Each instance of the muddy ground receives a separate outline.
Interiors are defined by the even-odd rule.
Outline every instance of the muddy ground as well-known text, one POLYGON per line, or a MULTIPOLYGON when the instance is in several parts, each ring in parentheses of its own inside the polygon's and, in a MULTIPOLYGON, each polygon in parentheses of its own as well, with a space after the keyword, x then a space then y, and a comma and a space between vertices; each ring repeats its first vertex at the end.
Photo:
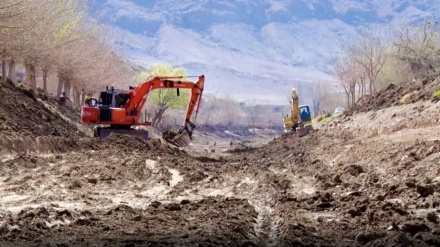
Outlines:
POLYGON ((257 142, 236 142, 231 146, 229 138, 215 139, 215 135, 198 133, 193 144, 186 148, 172 147, 159 139, 153 139, 146 143, 133 138, 113 136, 101 143, 88 137, 88 130, 78 125, 68 117, 70 113, 48 101, 22 97, 24 92, 2 86, 0 90, 13 91, 21 110, 29 110, 27 117, 34 120, 25 122, 26 116, 9 116, 4 109, 15 110, 5 101, 1 102, 4 126, 17 121, 28 130, 2 129, 3 136, 22 140, 12 147, 6 142, 0 145, 2 156, 0 167, 0 246, 440 246, 439 212, 440 208, 440 102, 422 101, 344 116, 322 126, 312 134, 301 138, 291 135, 260 134, 257 142), (55 132, 32 129, 38 125, 59 129, 55 132), (36 137, 51 140, 43 147, 36 144, 36 137), (29 139, 30 151, 23 140, 29 139), (52 120, 47 123, 38 118, 48 118, 52 120), (29 114, 37 111, 39 116, 29 114))

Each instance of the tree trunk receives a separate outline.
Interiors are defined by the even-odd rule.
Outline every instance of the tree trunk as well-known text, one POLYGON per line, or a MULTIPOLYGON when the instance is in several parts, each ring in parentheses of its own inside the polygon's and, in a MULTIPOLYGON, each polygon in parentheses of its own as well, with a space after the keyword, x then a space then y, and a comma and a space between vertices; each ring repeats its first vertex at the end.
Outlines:
POLYGON ((363 79, 361 79, 361 94, 360 95, 361 97, 365 95, 365 80, 363 79))
POLYGON ((152 121, 152 126, 155 127, 162 121, 163 115, 167 108, 165 107, 163 108, 159 108, 152 121))
POLYGON ((375 107, 376 105, 376 98, 375 91, 374 82, 372 80, 372 76, 369 76, 369 80, 370 86, 369 84, 370 90, 370 94, 372 98, 373 96, 373 101, 375 107))
POLYGON ((45 95, 48 95, 47 82, 48 73, 47 69, 43 69, 43 90, 45 95))
POLYGON ((356 107, 355 106, 356 100, 355 92, 356 94, 355 89, 355 87, 353 87, 352 100, 352 108, 356 107))
POLYGON ((65 77, 64 80, 64 91, 66 95, 67 101, 71 101, 72 96, 71 95, 71 85, 70 81, 68 77, 65 77))
POLYGON ((77 107, 81 107, 81 105, 83 101, 81 101, 81 96, 82 96, 81 92, 78 88, 77 86, 76 91, 76 97, 77 107))
POLYGON ((72 107, 76 107, 77 105, 77 99, 76 101, 77 97, 77 91, 75 87, 72 87, 72 107))
POLYGON ((2 81, 5 82, 6 82, 6 64, 4 59, 0 60, 2 61, 2 81))
POLYGON ((25 62, 25 66, 26 80, 26 88, 31 88, 32 82, 32 78, 31 73, 32 73, 30 68, 30 64, 26 63, 25 62))
POLYGON ((351 105, 354 109, 355 105, 356 99, 356 83, 354 83, 356 82, 352 83, 351 88, 352 93, 352 97, 351 101, 352 99, 351 105))
POLYGON ((81 107, 83 101, 80 99, 82 99, 82 95, 81 90, 80 91, 77 87, 77 106, 80 107, 81 107))
POLYGON ((64 79, 64 77, 62 73, 60 71, 58 74, 58 78, 57 93, 57 97, 59 97, 63 91, 64 79))
POLYGON ((14 60, 12 60, 9 62, 9 66, 8 77, 14 84, 15 86, 17 82, 16 68, 16 64, 14 60))
POLYGON ((85 93, 84 89, 81 90, 80 101, 80 106, 82 106, 85 101, 85 93))
POLYGON ((31 64, 30 67, 31 87, 34 92, 37 92, 36 74, 36 72, 35 65, 31 64))

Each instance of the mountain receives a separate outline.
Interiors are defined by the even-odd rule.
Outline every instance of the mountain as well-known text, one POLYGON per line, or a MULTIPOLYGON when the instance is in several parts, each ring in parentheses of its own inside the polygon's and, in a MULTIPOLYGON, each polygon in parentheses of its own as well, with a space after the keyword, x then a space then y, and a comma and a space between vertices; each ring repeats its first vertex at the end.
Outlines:
POLYGON ((152 63, 166 63, 178 67, 183 67, 192 75, 206 74, 206 92, 233 95, 236 99, 277 104, 286 104, 291 87, 300 87, 301 99, 307 104, 313 97, 311 88, 323 82, 335 84, 336 80, 331 74, 332 63, 337 54, 340 43, 357 36, 364 27, 375 26, 379 28, 386 26, 412 23, 428 18, 438 19, 435 15, 440 9, 440 1, 420 0, 415 1, 409 0, 147 0, 96 0, 92 6, 93 13, 99 16, 112 27, 115 42, 121 49, 126 57, 136 63, 145 67, 152 63))

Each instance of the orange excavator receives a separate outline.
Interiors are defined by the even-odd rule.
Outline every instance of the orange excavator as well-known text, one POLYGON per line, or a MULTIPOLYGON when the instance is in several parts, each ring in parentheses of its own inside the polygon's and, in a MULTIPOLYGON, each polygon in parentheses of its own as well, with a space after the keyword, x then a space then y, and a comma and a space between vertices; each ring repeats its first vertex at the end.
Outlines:
POLYGON ((152 90, 159 89, 166 89, 175 88, 179 97, 181 89, 190 89, 191 93, 186 115, 183 126, 176 132, 170 130, 163 133, 163 138, 170 143, 176 146, 185 146, 189 144, 192 139, 192 133, 196 125, 190 121, 190 119, 195 108, 197 114, 200 106, 205 77, 201 74, 196 82, 182 81, 183 76, 164 76, 151 78, 141 83, 135 87, 131 87, 127 90, 122 89, 106 88, 106 91, 101 92, 99 98, 95 104, 84 105, 81 110, 81 122, 87 124, 94 124, 94 136, 104 140, 110 133, 139 136, 145 140, 150 139, 148 131, 141 126, 151 126, 153 122, 147 121, 141 121, 140 117, 142 109, 147 100, 147 96, 152 90))

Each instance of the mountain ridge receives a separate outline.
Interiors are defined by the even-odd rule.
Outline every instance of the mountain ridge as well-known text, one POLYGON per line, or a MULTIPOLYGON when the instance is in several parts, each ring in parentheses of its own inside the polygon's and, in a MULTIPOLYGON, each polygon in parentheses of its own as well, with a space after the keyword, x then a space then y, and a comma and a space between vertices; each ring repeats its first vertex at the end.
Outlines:
POLYGON ((99 0, 95 2, 95 12, 100 12, 112 25, 115 41, 128 59, 145 67, 153 63, 164 63, 179 67, 184 67, 191 75, 204 74, 207 78, 206 91, 211 92, 229 93, 241 100, 269 101, 276 104, 287 103, 286 99, 292 87, 303 87, 302 98, 313 98, 311 87, 323 82, 336 84, 336 79, 331 75, 333 60, 337 55, 340 44, 349 39, 359 36, 362 29, 369 26, 375 25, 381 28, 387 25, 419 21, 425 18, 436 18, 434 12, 439 9, 440 4, 427 1, 399 1, 387 0, 383 1, 337 0, 326 1, 284 0, 262 0, 258 1, 238 0, 225 1, 201 0, 196 1, 182 0, 141 1, 99 0))

